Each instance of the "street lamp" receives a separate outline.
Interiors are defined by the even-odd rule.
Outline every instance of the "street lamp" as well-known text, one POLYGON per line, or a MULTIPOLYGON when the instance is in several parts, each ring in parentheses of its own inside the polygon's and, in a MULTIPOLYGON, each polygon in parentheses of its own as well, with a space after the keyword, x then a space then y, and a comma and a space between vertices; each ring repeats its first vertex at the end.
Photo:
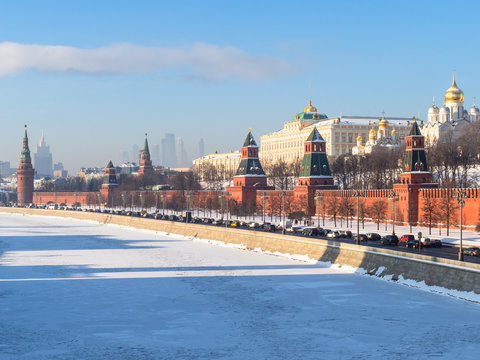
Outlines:
POLYGON ((360 225, 359 206, 359 200, 363 195, 361 191, 357 190, 356 189, 353 193, 353 196, 357 198, 357 231, 356 244, 359 245, 360 245, 360 235, 359 231, 360 225))
POLYGON ((463 207, 465 204, 465 200, 463 199, 467 196, 465 190, 461 189, 462 190, 458 190, 456 195, 455 196, 456 199, 458 203, 460 210, 460 247, 458 255, 458 260, 460 261, 464 261, 463 246, 463 207))
POLYGON ((226 227, 228 226, 228 222, 229 214, 228 205, 229 201, 228 197, 232 195, 227 191, 226 190, 224 196, 225 194, 226 206, 226 219, 227 221, 225 223, 226 227))
POLYGON ((166 194, 164 190, 161 195, 162 203, 162 212, 163 216, 165 214, 166 202, 166 194))
POLYGON ((262 206, 262 210, 263 214, 262 215, 263 219, 263 223, 265 223, 265 201, 268 197, 266 192, 264 190, 261 194, 262 206))
POLYGON ((121 195, 123 207, 123 211, 127 210, 126 209, 126 196, 125 192, 122 192, 121 195))
POLYGON ((186 194, 187 200, 187 207, 186 222, 189 222, 190 214, 190 202, 192 194, 192 191, 188 190, 186 194))
POLYGON ((392 202, 392 209, 393 207, 392 214, 393 219, 392 226, 392 235, 395 235, 395 202, 398 201, 398 196, 393 189, 390 193, 389 198, 392 202))
POLYGON ((220 206, 222 215, 221 219, 223 220, 223 200, 224 196, 223 192, 218 195, 220 202, 220 206))
POLYGON ((285 234, 285 225, 286 227, 285 220, 285 198, 287 195, 286 191, 280 191, 282 192, 278 195, 282 197, 282 212, 283 216, 282 227, 282 234, 285 234))

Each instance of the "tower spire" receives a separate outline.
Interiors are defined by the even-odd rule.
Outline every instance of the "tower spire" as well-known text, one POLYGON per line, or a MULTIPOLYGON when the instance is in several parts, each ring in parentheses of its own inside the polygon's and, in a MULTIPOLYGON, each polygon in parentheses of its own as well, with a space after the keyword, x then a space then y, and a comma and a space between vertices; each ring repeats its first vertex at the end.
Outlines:
POLYGON ((435 107, 435 96, 433 96, 432 99, 432 107, 435 107))

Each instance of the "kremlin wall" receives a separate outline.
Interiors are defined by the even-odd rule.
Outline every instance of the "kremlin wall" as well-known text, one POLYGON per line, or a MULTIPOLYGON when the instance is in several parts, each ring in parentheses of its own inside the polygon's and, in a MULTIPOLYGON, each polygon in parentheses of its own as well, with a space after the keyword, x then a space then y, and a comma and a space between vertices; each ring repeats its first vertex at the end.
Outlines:
MULTIPOLYGON (((358 216, 361 221, 392 222, 395 212, 395 223, 415 226, 420 223, 427 226, 428 213, 435 207, 450 210, 441 223, 449 223, 450 228, 459 224, 455 197, 460 189, 438 189, 438 184, 432 182, 432 175, 428 170, 424 148, 424 138, 414 118, 412 127, 406 138, 406 149, 400 183, 394 185, 393 189, 367 190, 338 190, 331 175, 326 153, 326 143, 315 127, 304 143, 304 154, 298 183, 293 190, 285 191, 275 190, 267 184, 267 177, 261 165, 258 155, 258 146, 249 130, 242 148, 242 156, 232 186, 223 191, 202 190, 187 192, 173 190, 149 191, 118 191, 115 168, 110 160, 105 171, 105 180, 99 192, 34 192, 33 185, 34 170, 31 161, 26 128, 23 143, 20 165, 17 171, 18 179, 17 199, 19 205, 45 205, 51 203, 72 206, 136 207, 145 208, 151 207, 166 208, 168 204, 176 203, 181 210, 197 208, 202 209, 215 203, 224 210, 242 206, 260 214, 288 214, 299 212, 309 216, 336 218, 357 218, 357 196, 360 203, 358 216)), ((464 189, 464 198, 463 225, 468 228, 473 228, 480 223, 480 192, 477 188, 464 189)), ((147 137, 141 155, 139 177, 153 173, 147 137)))

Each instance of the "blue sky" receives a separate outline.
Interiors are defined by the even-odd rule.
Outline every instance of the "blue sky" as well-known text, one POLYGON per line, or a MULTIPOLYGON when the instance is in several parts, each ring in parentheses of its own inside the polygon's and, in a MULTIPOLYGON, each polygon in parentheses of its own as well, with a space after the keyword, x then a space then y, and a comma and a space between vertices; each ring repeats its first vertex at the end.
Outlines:
POLYGON ((3 131, 0 160, 10 160, 17 167, 23 124, 28 124, 32 150, 44 131, 56 162, 61 161, 73 172, 81 166, 104 166, 109 160, 120 161, 122 150, 130 150, 134 143, 143 144, 143 133, 148 132, 150 144, 158 144, 165 133, 172 132, 183 138, 190 156, 197 156, 199 139, 203 136, 207 152, 237 150, 251 126, 258 141, 261 135, 279 129, 307 104, 310 82, 313 105, 329 116, 342 114, 380 116, 382 111, 391 116, 425 116, 433 94, 438 99, 437 106, 451 82, 452 70, 456 69, 458 86, 465 92, 465 105, 470 108, 474 96, 479 96, 478 4, 474 2, 419 1, 247 1, 237 2, 215 1, 27 1, 1 2, 2 28, 0 35, 0 116, 3 131))

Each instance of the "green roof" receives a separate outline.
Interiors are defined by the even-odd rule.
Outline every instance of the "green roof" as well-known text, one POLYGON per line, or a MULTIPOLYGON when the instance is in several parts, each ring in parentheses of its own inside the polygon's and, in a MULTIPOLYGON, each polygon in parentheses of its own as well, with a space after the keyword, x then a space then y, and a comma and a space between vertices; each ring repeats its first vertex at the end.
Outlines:
POLYGON ((318 131, 317 128, 313 128, 312 132, 310 134, 306 140, 308 142, 316 141, 325 142, 325 141, 321 135, 318 131))
POLYGON ((297 114, 293 121, 312 120, 320 120, 329 118, 324 114, 316 113, 308 113, 302 112, 297 114), (315 115, 315 119, 314 117, 315 115))
POLYGON ((416 121, 414 121, 412 127, 410 131, 409 136, 422 136, 421 132, 416 121))
POLYGON ((243 147, 253 146, 257 146, 257 145, 254 139, 252 133, 251 135, 251 131, 250 130, 248 134, 243 145, 243 147))

